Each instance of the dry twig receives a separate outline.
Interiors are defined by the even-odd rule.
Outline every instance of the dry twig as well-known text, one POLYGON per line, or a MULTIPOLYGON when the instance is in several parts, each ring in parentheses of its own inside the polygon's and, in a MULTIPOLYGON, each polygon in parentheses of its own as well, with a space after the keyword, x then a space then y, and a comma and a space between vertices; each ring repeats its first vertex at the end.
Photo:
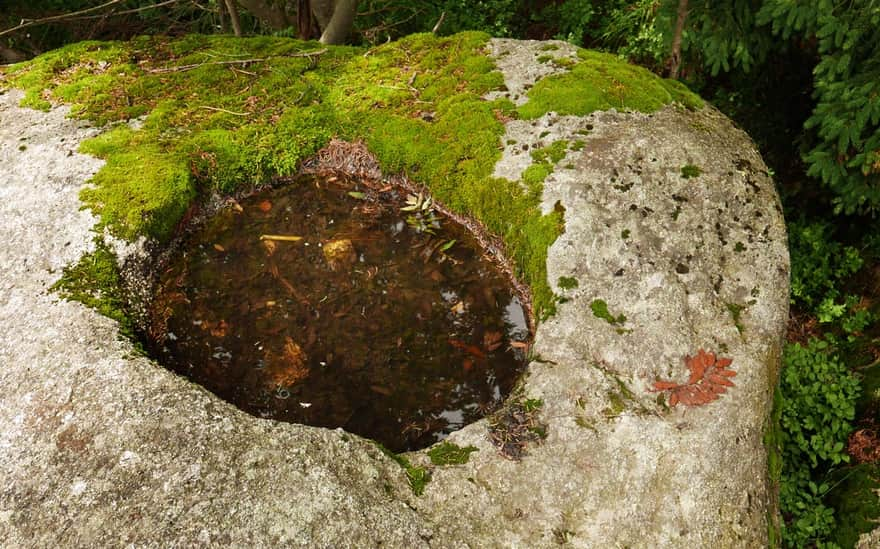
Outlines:
POLYGON ((265 62, 273 59, 288 58, 298 58, 305 57, 311 59, 329 51, 325 49, 281 56, 235 60, 213 61, 184 65, 173 67, 167 67, 152 69, 148 72, 156 74, 179 72, 183 72, 195 69, 203 66, 216 65, 247 65, 255 63, 265 62))

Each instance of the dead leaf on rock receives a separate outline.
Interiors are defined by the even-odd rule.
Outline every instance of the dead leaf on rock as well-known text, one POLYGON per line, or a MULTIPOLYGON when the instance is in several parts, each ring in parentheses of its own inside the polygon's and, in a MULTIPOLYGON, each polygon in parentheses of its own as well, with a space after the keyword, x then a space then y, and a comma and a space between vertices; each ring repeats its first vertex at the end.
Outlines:
POLYGON ((681 384, 670 381, 657 380, 653 386, 653 391, 669 391, 669 406, 672 407, 679 403, 689 406, 701 406, 718 399, 720 394, 726 393, 727 389, 736 385, 729 378, 736 376, 736 372, 729 369, 733 359, 716 357, 715 353, 705 351, 701 348, 695 357, 687 356, 685 361, 690 373, 687 383, 681 384))

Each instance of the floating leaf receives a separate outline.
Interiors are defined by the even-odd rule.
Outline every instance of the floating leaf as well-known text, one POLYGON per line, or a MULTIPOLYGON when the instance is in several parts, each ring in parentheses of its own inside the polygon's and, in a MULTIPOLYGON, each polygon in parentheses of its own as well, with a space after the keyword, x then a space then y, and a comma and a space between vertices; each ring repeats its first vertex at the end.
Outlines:
POLYGON ((267 213, 272 209, 272 205, 271 201, 267 200, 266 200, 259 202, 258 207, 262 212, 267 213))
POLYGON ((669 406, 673 407, 680 402, 688 406, 701 406, 718 399, 720 394, 726 393, 727 389, 736 385, 728 378, 736 376, 736 372, 726 369, 733 363, 731 358, 717 358, 715 354, 700 349, 695 357, 687 356, 685 362, 690 374, 687 384, 679 384, 675 382, 658 380, 653 385, 653 391, 670 391, 669 406))
POLYGON ((453 240, 450 240, 444 244, 439 248, 441 252, 444 252, 448 250, 456 243, 456 239, 451 239, 453 240))
POLYGON ((358 199, 362 200, 366 198, 366 197, 365 193, 357 191, 349 191, 347 194, 352 197, 358 199))
POLYGON ((400 210, 408 212, 415 211, 420 209, 423 201, 423 197, 421 193, 417 196, 409 194, 406 199, 407 206, 401 207, 400 210))
POLYGON ((214 243, 213 246, 214 249, 219 252, 225 252, 225 249, 222 245, 214 243))

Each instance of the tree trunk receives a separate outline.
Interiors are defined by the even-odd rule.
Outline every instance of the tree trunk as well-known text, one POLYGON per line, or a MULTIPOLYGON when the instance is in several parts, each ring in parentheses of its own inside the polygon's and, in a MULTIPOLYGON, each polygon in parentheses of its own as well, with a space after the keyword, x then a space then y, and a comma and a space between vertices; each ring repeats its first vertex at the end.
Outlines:
POLYGON ((681 63, 681 46, 683 30, 688 11, 688 0, 679 0, 676 22, 673 35, 669 74, 669 78, 678 79, 681 63))
POLYGON ((265 23, 274 30, 282 30, 292 25, 291 24, 286 13, 285 2, 280 0, 238 0, 238 3, 246 10, 265 23))
POLYGON ((309 2, 311 11, 315 18, 321 30, 325 29, 328 25, 333 15, 336 2, 333 0, 310 0, 309 2))
MULTIPOLYGON (((318 20, 321 25, 323 32, 319 41, 324 44, 343 44, 351 32, 357 9, 358 0, 334 0, 333 5, 332 16, 326 25, 321 24, 320 17, 318 20)), ((312 4, 328 4, 331 2, 321 2, 313 0, 312 4)))
POLYGON ((227 21, 226 14, 226 5, 225 1, 218 1, 217 5, 218 7, 218 16, 220 24, 221 34, 228 34, 229 30, 229 25, 227 21))
POLYGON ((225 0, 225 2, 230 18, 234 33, 236 37, 242 37, 242 32, 241 25, 236 0, 225 0))
POLYGON ((311 28, 312 16, 309 0, 298 0, 297 5, 297 23, 298 37, 302 40, 309 40, 311 37, 311 28))

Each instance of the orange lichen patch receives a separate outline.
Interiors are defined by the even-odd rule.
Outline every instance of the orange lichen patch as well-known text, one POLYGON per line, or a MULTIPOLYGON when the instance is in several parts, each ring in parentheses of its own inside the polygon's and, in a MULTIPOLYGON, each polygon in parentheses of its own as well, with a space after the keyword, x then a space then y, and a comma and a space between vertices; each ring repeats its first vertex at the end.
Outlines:
POLYGON ((657 391, 669 391, 669 405, 674 406, 680 402, 688 406, 698 406, 707 404, 718 399, 720 394, 726 393, 728 387, 734 387, 734 382, 728 378, 735 377, 736 372, 728 369, 733 359, 716 357, 714 353, 700 349, 695 357, 687 356, 685 361, 690 373, 687 383, 681 384, 670 381, 657 380, 652 390, 657 391))

